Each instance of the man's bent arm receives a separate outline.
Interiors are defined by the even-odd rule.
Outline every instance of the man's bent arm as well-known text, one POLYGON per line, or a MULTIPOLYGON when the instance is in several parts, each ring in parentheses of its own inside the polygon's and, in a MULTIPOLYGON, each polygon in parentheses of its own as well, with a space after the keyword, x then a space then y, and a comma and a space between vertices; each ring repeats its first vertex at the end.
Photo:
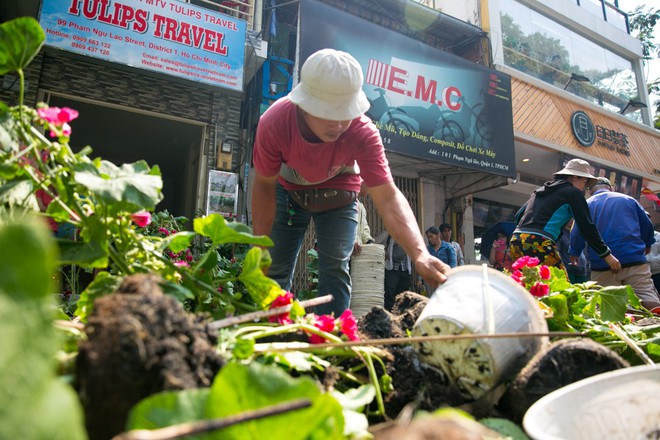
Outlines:
POLYGON ((254 235, 270 235, 276 211, 276 189, 277 175, 270 177, 264 176, 258 172, 255 172, 255 177, 252 189, 252 222, 254 235))
POLYGON ((385 227, 395 241, 401 245, 414 264, 417 271, 433 288, 447 280, 445 273, 450 269, 445 263, 429 254, 413 213, 407 201, 403 195, 392 182, 375 187, 369 188, 369 193, 383 220, 385 227))

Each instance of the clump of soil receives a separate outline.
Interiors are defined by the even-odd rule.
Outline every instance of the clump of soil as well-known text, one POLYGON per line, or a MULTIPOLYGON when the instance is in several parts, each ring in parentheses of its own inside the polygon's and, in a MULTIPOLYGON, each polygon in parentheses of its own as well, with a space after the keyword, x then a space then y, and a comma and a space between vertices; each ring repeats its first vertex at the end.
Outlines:
POLYGON ((85 413, 87 429, 90 439, 108 439, 124 430, 127 415, 132 406, 149 395, 166 390, 177 390, 210 386, 214 377, 224 364, 215 350, 217 340, 216 333, 207 326, 204 317, 187 313, 176 299, 163 294, 159 286, 160 278, 155 275, 143 275, 128 276, 116 292, 97 299, 85 330, 88 339, 80 344, 76 368, 76 385, 85 413))
POLYGON ((510 385, 505 393, 499 401, 498 409, 506 417, 517 423, 521 423, 524 415, 531 405, 545 395, 562 387, 588 377, 630 366, 628 362, 613 351, 602 345, 588 339, 565 339, 554 343, 535 355, 510 385))
MULTIPOLYGON (((413 401, 417 409, 433 410, 443 406, 457 406, 465 402, 456 388, 450 384, 446 376, 440 369, 424 363, 419 360, 417 353, 411 345, 405 344, 380 346, 391 355, 385 361, 387 373, 392 379, 393 391, 384 395, 384 403, 386 415, 391 418, 395 418, 405 406, 413 401)), ((389 312, 382 308, 374 308, 358 320, 358 327, 361 339, 369 339, 406 338, 406 330, 411 329, 426 302, 427 298, 412 292, 405 292, 397 296, 393 309, 398 315, 389 312)))
POLYGON ((426 306, 428 304, 429 298, 413 292, 407 291, 399 294, 395 299, 392 312, 397 317, 401 327, 404 332, 410 331, 426 306))

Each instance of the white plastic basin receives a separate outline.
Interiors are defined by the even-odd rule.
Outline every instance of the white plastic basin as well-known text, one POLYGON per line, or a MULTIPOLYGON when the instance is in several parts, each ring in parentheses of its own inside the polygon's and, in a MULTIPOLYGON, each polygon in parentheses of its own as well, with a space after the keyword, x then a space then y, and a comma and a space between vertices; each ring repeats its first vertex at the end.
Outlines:
POLYGON ((523 426, 528 435, 535 440, 574 440, 606 439, 611 440, 626 439, 635 440, 660 438, 660 365, 647 365, 622 369, 590 377, 561 388, 545 396, 532 405, 524 416, 523 426))

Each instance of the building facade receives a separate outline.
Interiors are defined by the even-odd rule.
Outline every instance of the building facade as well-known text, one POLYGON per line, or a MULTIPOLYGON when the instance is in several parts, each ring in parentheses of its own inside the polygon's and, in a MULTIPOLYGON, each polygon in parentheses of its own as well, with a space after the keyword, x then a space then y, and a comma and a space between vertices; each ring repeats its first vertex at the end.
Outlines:
MULTIPOLYGON (((0 8, 2 22, 25 15, 38 18, 46 34, 45 46, 26 71, 27 87, 26 102, 29 106, 43 101, 51 106, 68 107, 78 110, 80 115, 72 124, 71 145, 75 152, 86 146, 92 146, 92 155, 120 164, 144 160, 151 166, 158 165, 162 174, 164 200, 155 208, 191 219, 197 215, 213 212, 239 217, 245 206, 241 201, 245 171, 248 116, 245 101, 249 87, 263 62, 266 44, 257 36, 261 27, 261 2, 230 2, 217 0, 98 2, 94 0, 6 0, 0 8), (222 180, 230 183, 219 192, 209 183, 222 180)), ((4 75, 0 99, 12 104, 17 98, 16 75, 4 75)))

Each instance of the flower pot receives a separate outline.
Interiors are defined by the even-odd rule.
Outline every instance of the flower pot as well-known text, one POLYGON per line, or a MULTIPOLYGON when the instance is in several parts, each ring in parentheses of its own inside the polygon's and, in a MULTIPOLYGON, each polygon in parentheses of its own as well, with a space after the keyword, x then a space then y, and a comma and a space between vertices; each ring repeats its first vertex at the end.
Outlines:
MULTIPOLYGON (((454 269, 449 273, 448 280, 435 291, 413 327, 413 336, 439 335, 523 333, 547 333, 548 327, 538 304, 528 291, 504 274, 486 266, 469 265, 454 269)), ((490 338, 462 339, 417 343, 416 348, 422 361, 438 367, 444 371, 448 378, 461 392, 465 398, 476 400, 500 383, 518 373, 527 363, 548 341, 547 337, 513 337, 509 338, 490 338)))

